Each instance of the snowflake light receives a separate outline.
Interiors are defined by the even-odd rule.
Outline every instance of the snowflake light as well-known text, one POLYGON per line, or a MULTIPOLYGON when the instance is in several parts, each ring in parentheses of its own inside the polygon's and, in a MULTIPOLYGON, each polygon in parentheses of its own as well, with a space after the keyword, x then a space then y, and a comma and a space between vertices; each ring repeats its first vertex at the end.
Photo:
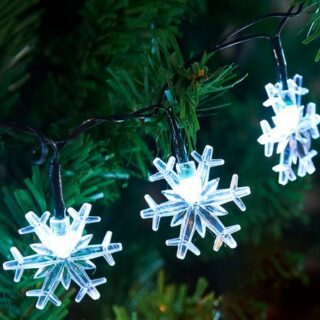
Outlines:
POLYGON ((192 151, 192 156, 198 163, 197 169, 194 161, 190 161, 176 164, 176 171, 174 171, 175 157, 170 157, 167 164, 157 157, 153 162, 159 172, 149 177, 151 182, 156 181, 164 178, 172 189, 162 191, 163 195, 167 198, 167 201, 158 205, 150 196, 146 194, 145 198, 150 208, 141 211, 141 216, 143 219, 152 218, 152 229, 157 232, 161 217, 172 217, 171 224, 172 227, 180 225, 180 234, 178 238, 167 240, 166 243, 169 246, 177 246, 177 258, 184 259, 189 249, 196 255, 200 255, 200 251, 192 242, 196 230, 203 239, 208 228, 216 237, 213 248, 217 252, 223 243, 234 249, 237 245, 231 234, 241 229, 240 226, 236 225, 225 227, 218 217, 223 216, 229 213, 221 206, 228 202, 233 201, 243 211, 247 210, 241 198, 251 193, 249 187, 238 187, 238 175, 233 175, 229 189, 218 189, 219 178, 209 181, 209 174, 210 168, 224 164, 224 160, 218 159, 212 159, 213 148, 210 146, 206 146, 202 155, 192 151))
POLYGON ((43 309, 49 301, 58 306, 62 303, 54 293, 60 282, 66 290, 68 290, 72 279, 80 288, 75 300, 76 302, 80 302, 87 293, 94 300, 99 299, 100 295, 96 287, 106 282, 106 278, 101 278, 92 280, 85 270, 90 270, 95 269, 95 265, 91 260, 103 256, 111 267, 115 264, 112 254, 122 250, 122 243, 111 243, 112 232, 108 231, 105 236, 102 244, 90 245, 89 244, 93 236, 92 234, 82 235, 84 231, 86 224, 99 222, 101 217, 89 217, 91 205, 87 203, 84 203, 78 213, 74 208, 69 208, 68 212, 73 219, 71 225, 69 216, 62 219, 50 218, 50 228, 47 223, 51 213, 45 212, 40 218, 32 212, 28 212, 25 216, 30 225, 19 230, 19 234, 35 233, 41 242, 29 245, 37 253, 29 256, 23 257, 17 248, 12 247, 11 250, 14 260, 6 262, 2 265, 5 270, 15 270, 14 282, 19 282, 25 269, 38 269, 34 276, 35 279, 41 278, 45 278, 41 288, 25 292, 27 296, 38 297, 36 308, 43 309))
POLYGON ((273 129, 266 120, 261 120, 261 126, 263 133, 258 139, 259 143, 265 146, 264 152, 267 157, 272 156, 274 149, 274 145, 278 143, 276 153, 280 154, 280 163, 272 168, 279 173, 279 183, 285 185, 289 180, 292 181, 297 178, 291 166, 298 163, 298 176, 303 177, 306 173, 311 174, 316 170, 311 159, 318 153, 311 149, 311 138, 315 139, 319 137, 319 132, 317 126, 320 122, 320 117, 316 112, 316 105, 308 102, 307 106, 301 105, 301 96, 307 94, 308 90, 302 87, 302 76, 296 74, 293 79, 288 79, 287 84, 289 88, 284 90, 281 82, 266 85, 266 89, 269 99, 262 104, 267 107, 272 106, 275 116, 271 117, 274 125, 273 129))

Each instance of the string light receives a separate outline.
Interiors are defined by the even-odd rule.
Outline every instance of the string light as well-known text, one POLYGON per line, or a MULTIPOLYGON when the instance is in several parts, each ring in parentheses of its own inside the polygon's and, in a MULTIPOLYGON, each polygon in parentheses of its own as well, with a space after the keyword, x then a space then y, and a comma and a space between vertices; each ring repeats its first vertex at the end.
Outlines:
MULTIPOLYGON (((30 245, 35 254, 23 258, 17 247, 10 248, 14 259, 3 264, 4 270, 15 270, 14 282, 20 281, 25 269, 37 269, 34 278, 45 278, 41 289, 27 291, 27 296, 38 296, 37 308, 43 309, 49 301, 58 306, 62 303, 54 293, 60 283, 68 290, 72 279, 80 288, 75 301, 80 302, 86 294, 95 300, 101 296, 95 287, 106 282, 106 278, 91 280, 86 270, 95 269, 92 259, 104 257, 110 266, 115 264, 112 254, 122 250, 122 243, 111 243, 111 232, 107 232, 102 244, 89 245, 93 235, 83 235, 87 224, 100 222, 100 217, 89 217, 91 205, 85 203, 78 212, 72 208, 67 209, 70 215, 66 215, 63 197, 60 168, 58 153, 70 141, 89 129, 106 122, 116 123, 136 119, 142 120, 157 117, 162 109, 166 112, 170 125, 176 157, 171 157, 167 164, 157 157, 153 163, 159 171, 150 177, 151 182, 165 179, 171 188, 162 192, 168 201, 158 205, 149 195, 144 196, 150 208, 141 211, 141 218, 152 218, 152 229, 157 231, 162 217, 172 217, 171 226, 180 226, 180 234, 178 238, 167 240, 167 246, 177 246, 177 257, 183 260, 189 250, 198 256, 201 252, 192 242, 195 231, 203 238, 208 228, 216 237, 213 248, 217 252, 223 243, 234 249, 237 245, 232 234, 240 229, 239 225, 225 227, 219 218, 229 213, 221 206, 232 201, 243 211, 247 210, 241 198, 250 194, 250 187, 238 187, 238 175, 233 175, 229 189, 218 189, 219 177, 209 181, 210 168, 224 164, 223 159, 212 159, 213 150, 211 146, 206 146, 202 155, 194 151, 192 155, 198 166, 188 158, 171 108, 164 107, 163 100, 168 86, 166 83, 161 89, 156 103, 131 113, 100 118, 93 118, 86 120, 73 130, 67 138, 57 141, 49 139, 28 126, 15 123, 5 124, 1 126, 17 130, 36 136, 41 146, 41 156, 35 164, 44 164, 48 154, 48 145, 52 148, 53 154, 50 170, 50 179, 55 206, 54 217, 47 211, 40 218, 31 211, 25 215, 30 225, 19 230, 20 235, 34 232, 41 242, 30 245)), ((272 156, 274 144, 278 142, 277 151, 280 155, 280 164, 273 169, 279 172, 279 182, 283 184, 296 178, 290 166, 299 160, 298 175, 302 176, 315 170, 311 159, 317 152, 310 149, 311 137, 316 139, 319 135, 317 127, 320 121, 319 117, 315 112, 315 104, 309 103, 305 109, 301 104, 301 96, 308 91, 301 87, 302 77, 296 76, 292 79, 286 79, 285 62, 280 40, 280 34, 287 20, 300 14, 303 6, 299 5, 294 13, 295 6, 286 13, 277 13, 268 15, 233 30, 206 52, 213 53, 253 39, 266 39, 272 43, 280 75, 281 81, 274 86, 270 84, 266 87, 269 99, 264 105, 272 106, 275 113, 273 120, 275 126, 272 130, 267 120, 261 122, 263 134, 259 139, 260 143, 265 145, 265 156, 272 156), (256 34, 231 41, 229 39, 256 23, 271 18, 282 18, 275 38, 265 34, 256 34)), ((202 57, 203 53, 194 57, 185 63, 184 67, 188 67, 202 57)), ((179 77, 178 73, 173 76, 171 85, 175 85, 179 77)))
POLYGON ((211 146, 206 146, 202 155, 198 154, 196 151, 192 152, 192 156, 198 163, 197 169, 194 161, 190 161, 176 164, 176 172, 174 168, 176 161, 175 157, 170 157, 168 163, 164 163, 161 159, 156 158, 153 163, 159 172, 149 177, 151 182, 164 179, 172 189, 161 191, 168 201, 158 204, 154 201, 150 195, 146 195, 145 198, 150 208, 141 211, 141 217, 144 219, 152 219, 152 229, 157 232, 162 217, 172 217, 171 223, 171 227, 180 226, 180 234, 178 238, 167 240, 166 243, 169 246, 177 246, 177 258, 184 259, 188 251, 192 252, 196 255, 200 255, 200 250, 194 245, 192 239, 196 230, 203 239, 206 234, 206 229, 209 229, 216 237, 213 248, 216 252, 219 250, 223 242, 231 248, 235 248, 237 245, 231 234, 240 230, 240 226, 236 225, 225 227, 218 217, 229 214, 221 205, 232 201, 238 206, 241 211, 245 211, 246 208, 241 198, 250 194, 250 187, 238 187, 238 175, 233 175, 229 189, 218 189, 219 178, 209 181, 209 174, 210 168, 224 164, 223 159, 212 159, 213 149, 211 146))
POLYGON ((272 117, 273 129, 267 120, 262 120, 261 123, 263 134, 259 137, 258 142, 264 146, 265 156, 271 157, 274 151, 274 145, 277 144, 276 153, 280 155, 280 160, 279 164, 273 167, 273 170, 279 173, 279 183, 285 185, 289 181, 294 181, 296 177, 292 166, 298 164, 298 176, 302 177, 307 174, 312 174, 315 170, 312 158, 318 153, 311 148, 311 138, 316 139, 320 136, 317 126, 320 122, 320 117, 316 112, 316 105, 313 103, 309 103, 305 106, 301 104, 301 97, 309 92, 307 89, 302 87, 302 76, 296 74, 293 79, 287 79, 287 89, 284 89, 282 82, 266 85, 266 89, 269 99, 262 104, 266 107, 271 107, 276 115, 272 117))
POLYGON ((95 287, 106 282, 106 277, 91 280, 86 270, 94 270, 97 266, 90 260, 101 257, 103 257, 111 267, 115 264, 112 254, 121 251, 122 247, 121 243, 111 243, 112 232, 107 232, 102 243, 94 245, 89 245, 93 235, 89 234, 83 235, 86 224, 101 222, 99 217, 90 217, 91 204, 84 203, 79 211, 69 207, 68 212, 74 221, 70 224, 70 216, 58 220, 55 216, 50 218, 50 226, 46 225, 50 216, 50 212, 46 212, 39 218, 34 212, 28 212, 25 216, 30 225, 19 230, 20 235, 35 233, 39 239, 41 243, 34 243, 30 245, 35 254, 29 256, 23 257, 16 247, 12 247, 10 251, 15 259, 2 264, 5 270, 15 270, 14 282, 20 282, 25 269, 38 269, 34 276, 35 279, 44 278, 42 288, 28 291, 25 294, 30 297, 38 297, 36 308, 43 309, 50 300, 54 305, 60 306, 61 302, 55 294, 57 288, 60 282, 67 291, 72 280, 80 287, 80 289, 74 301, 80 302, 86 294, 95 300, 100 299, 100 294, 95 287))

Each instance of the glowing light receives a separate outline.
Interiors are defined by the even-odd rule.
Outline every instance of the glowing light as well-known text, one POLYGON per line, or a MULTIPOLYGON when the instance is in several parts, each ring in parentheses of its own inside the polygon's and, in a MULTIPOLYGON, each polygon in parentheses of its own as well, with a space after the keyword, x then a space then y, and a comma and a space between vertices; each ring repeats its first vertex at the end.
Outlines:
POLYGON ((167 240, 166 243, 169 246, 177 246, 177 258, 184 259, 188 251, 192 251, 194 254, 199 255, 200 251, 192 242, 195 231, 199 233, 201 237, 205 237, 207 228, 217 236, 213 248, 217 252, 224 242, 231 248, 235 248, 237 245, 231 234, 239 230, 241 226, 237 225, 226 227, 224 226, 218 217, 229 213, 221 206, 228 202, 233 201, 243 211, 247 210, 241 198, 251 193, 249 187, 238 187, 238 175, 233 175, 229 189, 218 189, 219 178, 209 181, 209 174, 210 168, 224 164, 224 161, 220 159, 212 159, 213 150, 211 146, 206 146, 202 156, 196 152, 192 152, 192 156, 198 163, 197 169, 194 161, 176 164, 176 171, 174 171, 175 161, 175 157, 171 157, 166 165, 159 157, 154 160, 154 164, 159 172, 150 177, 150 181, 156 181, 164 178, 172 189, 162 191, 163 195, 167 198, 167 201, 158 205, 149 195, 144 196, 150 208, 141 211, 141 217, 144 219, 152 218, 152 230, 157 231, 162 217, 172 217, 171 227, 180 226, 180 234, 178 238, 167 240))
POLYGON ((272 106, 275 116, 271 117, 274 125, 272 129, 268 121, 264 120, 261 121, 261 126, 263 133, 258 139, 259 143, 265 146, 264 152, 267 157, 272 156, 274 149, 274 145, 277 144, 276 154, 280 154, 280 163, 272 168, 274 171, 279 172, 279 183, 285 185, 289 180, 293 181, 297 178, 291 166, 298 163, 298 176, 303 177, 306 173, 311 174, 316 170, 311 159, 318 153, 311 149, 311 138, 316 139, 320 136, 317 126, 320 122, 320 117, 316 112, 316 105, 310 102, 306 107, 301 104, 301 96, 307 94, 308 90, 302 87, 302 76, 296 74, 293 79, 287 79, 288 89, 283 89, 282 83, 270 84, 266 85, 266 89, 269 99, 264 102, 264 106, 268 107, 272 106))
POLYGON ((95 265, 91 260, 103 256, 111 267, 115 264, 112 254, 122 250, 122 243, 111 243, 111 239, 112 233, 108 230, 102 243, 98 245, 89 245, 93 235, 91 234, 83 235, 86 224, 100 222, 100 217, 89 217, 91 206, 92 205, 85 203, 78 212, 72 208, 68 208, 68 212, 73 219, 70 225, 70 218, 57 219, 53 216, 50 220, 50 227, 46 224, 50 216, 50 212, 45 212, 40 218, 32 212, 28 212, 25 216, 30 225, 19 230, 19 234, 26 234, 34 232, 38 236, 40 243, 31 244, 30 247, 37 253, 24 258, 16 247, 10 248, 14 259, 3 264, 4 270, 15 270, 14 282, 19 282, 25 269, 38 269, 34 276, 35 279, 41 278, 45 277, 42 288, 25 292, 27 296, 38 297, 36 308, 43 309, 49 301, 58 306, 62 303, 54 293, 60 283, 68 290, 72 279, 80 288, 76 298, 76 302, 80 302, 87 293, 93 299, 99 299, 100 295, 96 287, 106 282, 106 278, 102 278, 91 280, 86 271, 95 269, 95 265))

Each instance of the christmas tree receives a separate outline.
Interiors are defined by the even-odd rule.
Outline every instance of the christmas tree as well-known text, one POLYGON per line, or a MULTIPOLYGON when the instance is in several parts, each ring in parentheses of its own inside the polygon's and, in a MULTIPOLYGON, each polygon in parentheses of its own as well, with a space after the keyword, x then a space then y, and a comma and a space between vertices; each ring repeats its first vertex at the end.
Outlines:
MULTIPOLYGON (((317 303, 320 253, 317 227, 319 207, 319 157, 313 157, 316 172, 283 185, 278 183, 278 174, 271 169, 280 162, 277 156, 264 157, 264 148, 256 141, 262 133, 259 121, 274 116, 262 103, 268 98, 264 85, 279 81, 273 53, 275 35, 282 22, 281 38, 288 65, 288 78, 293 79, 296 73, 304 76, 303 86, 311 91, 302 97, 301 106, 319 99, 318 63, 319 58, 320 0, 255 2, 174 0, 170 1, 87 0, 77 1, 2 0, 0 8, 0 42, 1 150, 0 253, 5 269, 15 269, 15 284, 13 271, 1 271, 0 319, 56 320, 63 319, 169 320, 240 319, 318 319, 320 310, 317 303), (196 191, 196 182, 182 190, 175 181, 194 167, 177 167, 178 173, 168 169, 171 155, 195 161, 206 189, 196 191), (50 218, 47 210, 58 217, 63 198, 72 222, 64 224, 78 237, 64 237, 60 244, 47 223, 62 233, 61 225, 50 218), (258 21, 228 39, 222 37, 237 27, 274 12, 280 14, 258 21), (203 208, 215 213, 200 221, 192 212, 205 213, 203 208), (178 211, 170 215, 163 204, 167 201, 178 211), (169 172, 168 185, 163 181, 152 183, 147 179, 157 180, 169 172), (59 164, 61 168, 62 191, 59 180, 59 164), (206 227, 214 233, 204 236, 206 227), (187 247, 183 248, 182 234, 187 247)), ((313 139, 312 149, 319 150, 319 139, 313 139)))

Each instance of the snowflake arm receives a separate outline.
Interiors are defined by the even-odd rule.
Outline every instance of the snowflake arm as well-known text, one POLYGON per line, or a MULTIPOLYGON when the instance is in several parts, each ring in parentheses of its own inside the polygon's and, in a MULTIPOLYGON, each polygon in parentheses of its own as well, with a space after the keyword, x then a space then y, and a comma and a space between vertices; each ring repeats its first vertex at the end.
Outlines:
POLYGON ((152 182, 157 181, 163 179, 165 179, 172 189, 179 185, 179 176, 175 173, 173 169, 176 161, 174 157, 170 157, 167 164, 157 157, 153 162, 158 171, 159 172, 149 177, 149 180, 152 182))
POLYGON ((107 262, 111 266, 115 265, 115 262, 112 256, 113 253, 118 252, 122 250, 122 243, 111 243, 112 232, 108 231, 105 236, 103 241, 101 245, 88 245, 92 237, 92 235, 82 237, 82 241, 80 241, 78 246, 77 246, 75 251, 71 254, 70 258, 74 261, 81 260, 90 260, 101 257, 104 257, 107 262))
POLYGON ((320 115, 316 114, 316 104, 311 102, 307 104, 305 111, 305 115, 301 120, 299 124, 299 131, 304 132, 310 132, 312 138, 315 139, 319 138, 320 134, 319 133, 318 125, 320 121, 320 115))
POLYGON ((45 279, 41 289, 31 290, 26 292, 27 297, 39 297, 37 302, 36 307, 41 310, 45 307, 49 300, 50 301, 57 306, 61 306, 61 302, 58 298, 54 293, 61 280, 63 272, 64 266, 62 263, 58 263, 53 266, 50 272, 46 274, 46 278, 45 279))
POLYGON ((25 257, 22 256, 20 252, 16 247, 12 247, 10 250, 14 259, 15 260, 8 261, 3 264, 4 271, 5 270, 15 270, 14 282, 19 282, 21 279, 25 269, 43 268, 44 267, 52 264, 55 258, 49 255, 40 255, 36 254, 25 257))
POLYGON ((67 210, 69 214, 73 219, 73 221, 71 225, 71 230, 74 232, 78 232, 82 234, 86 224, 96 223, 101 221, 101 218, 97 216, 89 216, 92 207, 90 204, 86 203, 82 205, 78 213, 74 208, 71 207, 67 210))
POLYGON ((96 300, 100 298, 100 294, 96 288, 96 286, 103 284, 107 282, 107 279, 103 277, 98 279, 92 280, 89 277, 85 271, 78 264, 67 261, 66 264, 66 268, 71 278, 80 288, 78 293, 75 299, 76 302, 80 302, 87 293, 93 300, 96 300))
POLYGON ((241 198, 250 194, 250 188, 248 187, 238 187, 238 175, 234 174, 232 177, 232 179, 230 184, 230 188, 226 189, 222 189, 218 190, 211 194, 209 189, 205 194, 204 193, 206 199, 203 203, 210 206, 220 205, 219 206, 229 202, 232 201, 236 204, 241 211, 245 211, 247 209, 246 208, 241 198))
POLYGON ((280 163, 272 168, 274 171, 279 173, 279 183, 283 185, 285 185, 288 181, 292 181, 296 180, 296 176, 291 166, 294 159, 295 158, 291 157, 291 153, 289 147, 286 150, 280 154, 280 163))
POLYGON ((199 165, 197 169, 197 174, 200 178, 202 182, 203 186, 204 185, 208 182, 209 178, 209 172, 212 167, 214 167, 219 166, 224 164, 224 160, 222 159, 212 159, 213 149, 211 146, 206 146, 201 156, 198 152, 194 151, 191 153, 192 157, 196 160, 199 165))
POLYGON ((236 243, 231 234, 241 229, 239 225, 229 227, 225 227, 217 216, 223 216, 228 213, 221 205, 233 201, 243 212, 246 208, 241 198, 251 193, 249 187, 238 187, 238 175, 233 175, 230 188, 217 190, 219 181, 218 178, 209 181, 209 171, 211 167, 223 164, 223 160, 217 159, 212 159, 212 146, 206 146, 202 156, 196 152, 191 153, 198 164, 198 168, 196 168, 194 161, 176 164, 176 173, 174 169, 175 160, 172 156, 166 165, 161 159, 156 159, 154 162, 159 172, 151 176, 151 181, 155 181, 164 178, 173 189, 161 191, 168 201, 158 204, 148 195, 144 196, 150 208, 141 211, 141 217, 144 219, 152 218, 152 228, 154 231, 158 230, 161 217, 172 217, 170 226, 180 226, 180 233, 178 238, 171 239, 166 241, 167 246, 177 246, 177 258, 184 259, 188 251, 192 252, 196 255, 200 254, 199 250, 192 242, 195 231, 204 238, 207 228, 216 236, 214 250, 218 251, 224 241, 231 248, 236 248, 236 243))
POLYGON ((233 237, 230 235, 233 233, 240 230, 242 228, 238 225, 231 226, 226 228, 219 219, 214 215, 207 210, 202 207, 198 207, 197 210, 198 213, 202 218, 197 220, 202 224, 201 228, 203 231, 202 237, 206 236, 205 235, 206 229, 207 227, 212 233, 216 235, 216 237, 213 248, 214 251, 218 251, 224 241, 230 248, 236 248, 237 244, 233 237))
POLYGON ((163 203, 159 205, 154 201, 150 195, 145 195, 145 199, 148 204, 149 204, 150 208, 141 211, 141 217, 144 219, 151 218, 153 219, 152 224, 152 230, 157 231, 159 227, 161 217, 165 217, 172 216, 178 214, 183 211, 186 210, 187 206, 184 201, 168 201, 163 203))
POLYGON ((30 210, 30 212, 26 214, 26 218, 30 225, 26 227, 19 229, 19 234, 24 235, 22 234, 27 234, 35 232, 39 230, 39 229, 45 232, 50 232, 48 226, 47 227, 47 222, 50 216, 50 214, 48 211, 44 212, 40 218, 32 212, 30 210))
POLYGON ((18 231, 20 235, 31 233, 35 233, 41 242, 46 242, 48 238, 48 237, 52 236, 52 231, 47 224, 47 222, 50 216, 50 212, 47 211, 43 213, 41 217, 39 218, 34 212, 30 211, 25 216, 26 220, 29 222, 29 226, 22 228, 18 231))
POLYGON ((177 225, 181 225, 179 238, 171 239, 166 241, 166 246, 177 246, 177 257, 180 259, 184 259, 188 250, 192 252, 196 255, 200 255, 200 250, 192 243, 192 239, 195 231, 196 225, 195 218, 196 220, 196 215, 195 211, 190 206, 186 212, 182 221, 180 218, 177 223, 173 225, 171 224, 173 226, 177 225))

